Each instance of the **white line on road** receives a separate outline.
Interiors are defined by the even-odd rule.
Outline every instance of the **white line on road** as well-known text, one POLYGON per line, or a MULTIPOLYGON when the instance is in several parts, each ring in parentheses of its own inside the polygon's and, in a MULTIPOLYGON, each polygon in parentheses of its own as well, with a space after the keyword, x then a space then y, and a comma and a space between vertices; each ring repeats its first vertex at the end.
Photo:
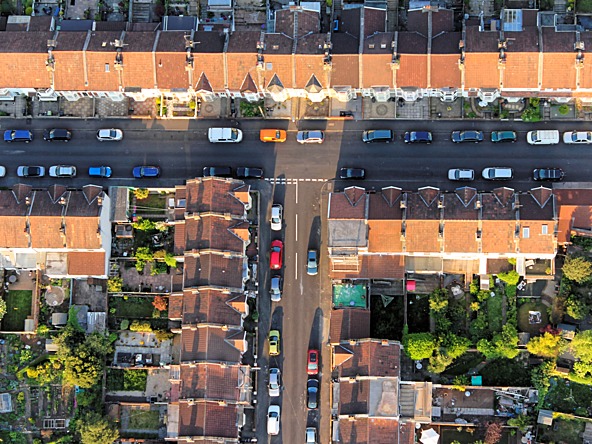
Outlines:
POLYGON ((295 197, 296 195, 295 199, 295 203, 298 204, 298 182, 296 182, 296 188, 295 197))
POLYGON ((295 280, 298 280, 298 254, 296 251, 295 256, 295 280))
POLYGON ((298 214, 296 214, 295 221, 295 241, 298 242, 298 214))

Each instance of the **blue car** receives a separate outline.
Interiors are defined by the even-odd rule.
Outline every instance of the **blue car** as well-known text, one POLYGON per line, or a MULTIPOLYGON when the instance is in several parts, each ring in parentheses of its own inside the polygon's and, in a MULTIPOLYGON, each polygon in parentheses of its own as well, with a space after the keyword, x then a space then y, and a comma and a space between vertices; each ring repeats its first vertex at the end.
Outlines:
POLYGON ((160 176, 160 168, 157 166, 138 166, 133 169, 133 178, 155 178, 160 176))
POLYGON ((33 140, 33 133, 28 130, 6 130, 4 133, 4 142, 23 142, 28 143, 33 140))
POLYGON ((111 177, 112 171, 110 167, 108 166, 90 166, 88 172, 89 176, 94 177, 98 177, 107 178, 111 177))

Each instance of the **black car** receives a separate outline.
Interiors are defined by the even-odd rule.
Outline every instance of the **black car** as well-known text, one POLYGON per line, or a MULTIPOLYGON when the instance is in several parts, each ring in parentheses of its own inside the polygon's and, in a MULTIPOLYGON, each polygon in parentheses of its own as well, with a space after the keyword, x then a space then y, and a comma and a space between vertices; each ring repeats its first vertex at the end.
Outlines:
POLYGON ((72 136, 72 132, 66 129, 54 128, 56 129, 48 129, 44 130, 43 137, 45 141, 51 141, 49 142, 58 141, 62 141, 67 142, 71 140, 72 136))
POLYGON ((425 131, 413 131, 409 132, 405 132, 404 137, 404 143, 424 143, 429 144, 433 141, 431 132, 425 131))
POLYGON ((318 379, 310 378, 307 383, 307 405, 308 409, 316 409, 318 406, 318 401, 319 383, 318 379))
POLYGON ((451 139, 453 143, 472 142, 477 143, 483 141, 484 139, 482 131, 468 130, 464 131, 453 131, 451 135, 451 139))
POLYGON ((346 168, 341 168, 339 177, 344 180, 355 179, 360 179, 360 180, 365 178, 365 170, 361 168, 352 168, 344 167, 346 168))
POLYGON ((245 167, 238 167, 236 171, 236 177, 240 179, 247 179, 251 178, 254 179, 259 179, 263 178, 263 168, 245 167))
POLYGON ((204 167, 203 170, 203 177, 211 177, 215 176, 218 177, 232 177, 232 169, 231 167, 219 166, 213 166, 211 167, 204 167))
POLYGON ((561 181, 564 177, 564 173, 562 169, 558 168, 538 168, 533 170, 533 179, 536 181, 561 181))
POLYGON ((367 130, 362 133, 362 141, 366 143, 373 143, 380 142, 389 143, 393 141, 395 137, 395 135, 393 131, 389 129, 379 129, 377 130, 367 130))

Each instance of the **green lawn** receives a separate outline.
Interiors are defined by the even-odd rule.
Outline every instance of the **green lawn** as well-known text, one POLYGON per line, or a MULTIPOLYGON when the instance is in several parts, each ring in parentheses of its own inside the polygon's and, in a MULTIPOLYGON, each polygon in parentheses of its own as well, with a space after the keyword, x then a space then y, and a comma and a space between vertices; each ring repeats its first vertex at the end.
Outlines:
POLYGON ((137 211, 137 215, 148 214, 164 214, 164 210, 166 207, 166 196, 159 194, 154 194, 150 193, 146 199, 136 199, 137 211))
POLYGON ((114 316, 121 318, 141 319, 146 318, 152 318, 152 314, 154 310, 154 306, 152 304, 152 298, 138 297, 128 297, 127 301, 124 297, 115 296, 111 296, 111 298, 109 306, 116 309, 114 316))
POLYGON ((158 430, 160 423, 159 416, 160 418, 159 412, 157 411, 138 409, 129 409, 129 422, 128 429, 153 430, 158 430))
POLYGON ((502 311, 503 297, 497 293, 496 295, 487 299, 487 315, 489 331, 492 333, 500 332, 503 324, 502 311))
POLYGON ((539 425, 537 435, 539 443, 540 442, 574 443, 582 442, 581 434, 585 428, 585 422, 576 420, 568 420, 564 418, 559 419, 555 419, 552 426, 547 426, 539 425))
POLYGON ((7 306, 7 312, 2 321, 2 330, 7 331, 24 331, 24 322, 27 317, 31 315, 32 291, 28 290, 10 290, 5 298, 7 306))
POLYGON ((540 335, 540 328, 545 327, 549 322, 548 320, 547 307, 543 304, 539 302, 526 302, 518 308, 518 330, 523 332, 527 332, 533 335, 540 335), (529 324, 529 311, 539 311, 541 314, 541 323, 533 325, 529 324))
POLYGON ((147 378, 147 370, 139 370, 107 369, 107 391, 145 391, 147 378))

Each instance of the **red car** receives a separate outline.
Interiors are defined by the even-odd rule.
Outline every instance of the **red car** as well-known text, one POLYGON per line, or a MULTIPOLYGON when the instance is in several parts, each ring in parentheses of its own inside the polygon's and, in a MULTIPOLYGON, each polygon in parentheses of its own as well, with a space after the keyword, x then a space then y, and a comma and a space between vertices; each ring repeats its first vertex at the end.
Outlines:
POLYGON ((317 375, 319 370, 319 351, 314 349, 310 349, 309 351, 308 349, 307 370, 307 374, 310 375, 317 375))
POLYGON ((271 244, 270 264, 270 268, 274 270, 280 269, 282 268, 283 248, 283 244, 281 240, 274 240, 271 244))

